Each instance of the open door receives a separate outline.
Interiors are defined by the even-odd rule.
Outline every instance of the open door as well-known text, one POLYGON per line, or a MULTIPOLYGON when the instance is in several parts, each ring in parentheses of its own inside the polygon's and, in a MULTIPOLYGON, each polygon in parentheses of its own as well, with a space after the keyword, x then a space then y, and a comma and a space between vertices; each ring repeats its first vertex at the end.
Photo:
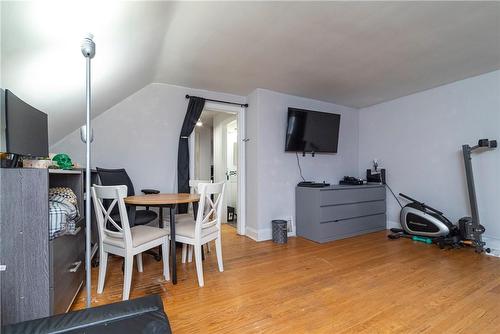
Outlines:
POLYGON ((222 223, 231 225, 238 234, 245 235, 244 216, 244 146, 245 142, 242 131, 244 129, 241 125, 244 121, 244 108, 230 106, 213 103, 207 103, 193 134, 191 150, 193 164, 191 168, 194 179, 205 180, 211 180, 215 182, 225 182, 226 187, 223 206, 222 223))

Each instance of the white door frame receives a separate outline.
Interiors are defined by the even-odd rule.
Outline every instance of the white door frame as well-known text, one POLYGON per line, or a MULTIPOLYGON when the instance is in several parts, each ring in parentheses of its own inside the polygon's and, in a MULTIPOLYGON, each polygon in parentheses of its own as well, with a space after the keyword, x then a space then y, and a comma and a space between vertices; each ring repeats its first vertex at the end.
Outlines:
MULTIPOLYGON (((204 110, 208 110, 229 113, 236 114, 237 118, 238 136, 238 173, 237 177, 238 187, 237 214, 237 233, 240 235, 246 235, 246 200, 245 196, 246 192, 246 156, 245 149, 246 143, 245 108, 236 105, 232 105, 207 101, 204 106, 204 110)), ((194 175, 195 153, 195 131, 193 131, 189 139, 190 159, 190 175, 194 175)))

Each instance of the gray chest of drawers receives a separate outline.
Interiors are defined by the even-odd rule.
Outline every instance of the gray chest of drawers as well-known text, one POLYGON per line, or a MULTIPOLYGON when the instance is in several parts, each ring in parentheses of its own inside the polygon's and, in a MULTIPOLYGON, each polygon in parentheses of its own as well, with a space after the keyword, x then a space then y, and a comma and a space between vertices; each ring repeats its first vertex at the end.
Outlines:
POLYGON ((386 229, 386 194, 384 185, 375 184, 352 186, 336 185, 323 188, 316 188, 296 187, 296 223, 297 235, 321 243, 386 229))
POLYGON ((83 176, 81 172, 56 170, 50 172, 45 169, 4 169, 0 170, 0 263, 6 265, 6 271, 0 272, 1 316, 1 324, 5 325, 66 312, 71 305, 83 282, 84 276, 84 257, 85 237, 83 216, 76 222, 77 232, 73 235, 65 235, 49 241, 49 215, 48 192, 50 187, 70 187, 77 196, 79 210, 83 213, 83 176))

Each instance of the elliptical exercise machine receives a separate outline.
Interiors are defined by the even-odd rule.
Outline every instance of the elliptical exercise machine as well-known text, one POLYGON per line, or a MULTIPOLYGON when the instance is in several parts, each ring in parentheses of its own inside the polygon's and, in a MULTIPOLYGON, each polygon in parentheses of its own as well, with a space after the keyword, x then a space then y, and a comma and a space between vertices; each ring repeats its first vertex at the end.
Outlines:
POLYGON ((482 235, 485 231, 484 226, 480 222, 472 167, 471 156, 473 152, 478 150, 493 149, 497 147, 497 140, 480 139, 476 146, 463 145, 462 147, 466 176, 467 185, 472 217, 464 217, 458 220, 458 225, 453 224, 450 220, 446 218, 442 212, 401 193, 398 195, 412 202, 402 207, 400 215, 400 222, 403 229, 390 229, 394 233, 388 236, 391 239, 396 239, 400 237, 413 237, 413 240, 436 243, 442 248, 449 246, 456 248, 465 245, 474 247, 476 252, 480 253, 484 251, 490 253, 490 248, 484 248, 485 244, 482 240, 482 235))
POLYGON ((440 211, 422 202, 416 200, 402 193, 398 195, 411 202, 401 208, 400 218, 400 222, 403 229, 390 229, 394 233, 388 236, 392 239, 402 237, 406 237, 405 235, 413 236, 413 240, 429 243, 436 243, 442 248, 449 246, 456 248, 461 247, 462 240, 458 226, 454 224, 440 211))

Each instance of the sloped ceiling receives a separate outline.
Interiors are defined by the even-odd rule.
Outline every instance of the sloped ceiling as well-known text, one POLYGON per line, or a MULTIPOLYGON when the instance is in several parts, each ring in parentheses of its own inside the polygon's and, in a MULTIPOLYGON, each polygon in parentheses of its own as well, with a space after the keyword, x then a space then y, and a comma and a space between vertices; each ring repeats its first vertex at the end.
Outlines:
POLYGON ((97 54, 93 62, 95 105, 94 115, 99 114, 152 81, 230 93, 246 96, 256 88, 263 88, 360 108, 500 68, 500 2, 354 2, 349 3, 259 2, 196 2, 66 2, 57 3, 2 3, 2 85, 50 115, 50 139, 53 143, 82 124, 84 119, 84 59, 79 50, 79 43, 84 33, 89 31, 95 34, 97 54))
POLYGON ((163 37, 170 21, 171 4, 163 2, 154 3, 93 1, 80 2, 70 1, 58 2, 41 1, 32 3, 16 2, 2 2, 2 67, 2 86, 11 90, 21 98, 41 110, 49 114, 49 142, 53 144, 85 123, 85 60, 80 50, 80 44, 85 34, 91 32, 95 35, 96 55, 92 61, 94 116, 100 114, 125 98, 153 81, 161 51, 163 37))

